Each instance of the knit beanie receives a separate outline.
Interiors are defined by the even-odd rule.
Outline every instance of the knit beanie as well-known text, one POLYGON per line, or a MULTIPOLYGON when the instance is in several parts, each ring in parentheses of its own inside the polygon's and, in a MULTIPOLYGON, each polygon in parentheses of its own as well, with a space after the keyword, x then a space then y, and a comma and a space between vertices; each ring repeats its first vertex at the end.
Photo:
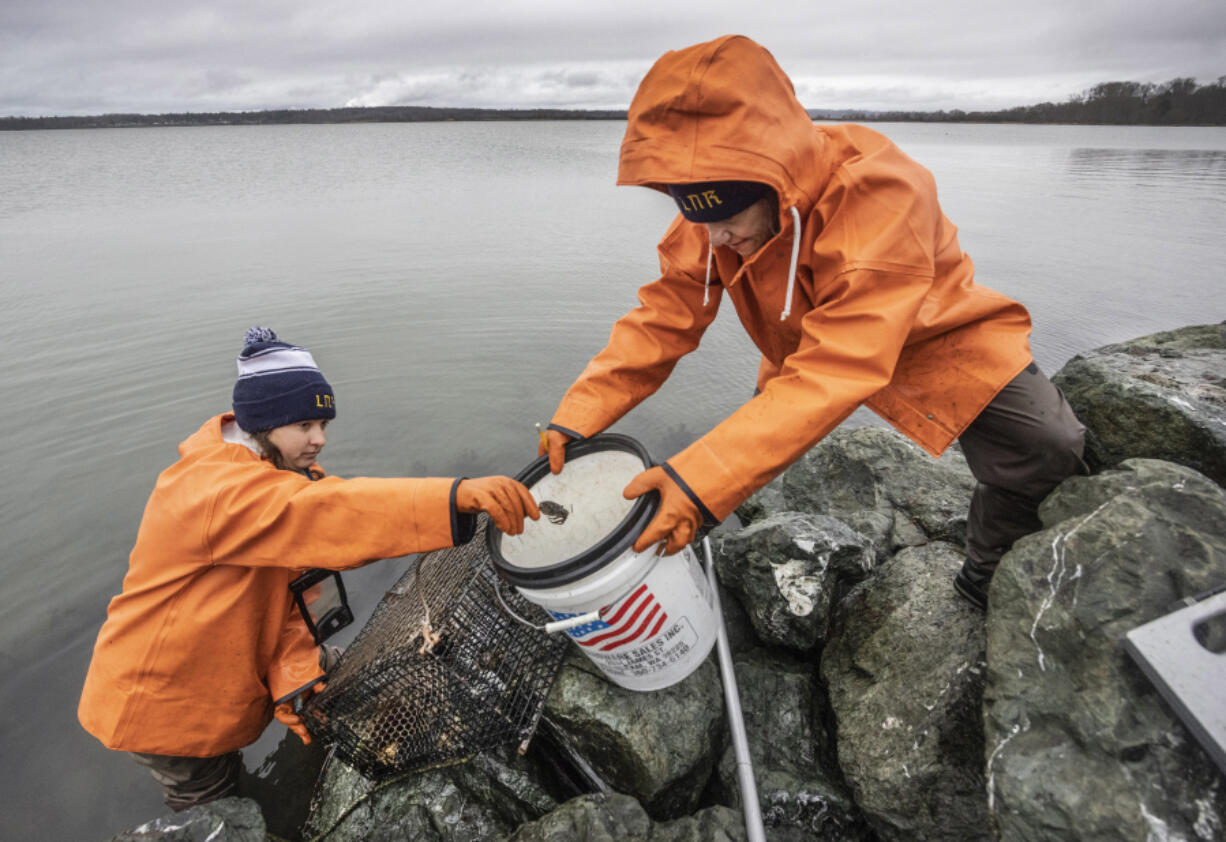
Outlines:
POLYGON ((711 181, 698 183, 667 185, 668 192, 676 202, 683 216, 690 222, 701 223, 719 222, 739 213, 772 193, 772 188, 767 184, 751 181, 711 181))
POLYGON ((233 408, 238 426, 248 433, 263 431, 302 421, 334 418, 336 414, 333 390, 323 377, 307 349, 280 341, 271 329, 257 326, 248 329, 244 336, 244 346, 237 360, 238 376, 233 392, 233 408))

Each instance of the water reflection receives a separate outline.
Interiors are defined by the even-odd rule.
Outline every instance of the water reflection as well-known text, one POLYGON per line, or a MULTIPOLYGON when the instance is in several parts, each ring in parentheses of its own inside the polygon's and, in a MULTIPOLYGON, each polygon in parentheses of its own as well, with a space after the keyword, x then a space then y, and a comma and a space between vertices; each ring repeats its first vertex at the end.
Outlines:
POLYGON ((1071 150, 1064 171, 1073 178, 1098 182, 1115 180, 1141 187, 1163 186, 1168 187, 1173 183, 1180 183, 1179 189, 1202 193, 1204 200, 1226 202, 1226 193, 1221 189, 1226 183, 1226 150, 1189 150, 1090 148, 1079 147, 1071 150))

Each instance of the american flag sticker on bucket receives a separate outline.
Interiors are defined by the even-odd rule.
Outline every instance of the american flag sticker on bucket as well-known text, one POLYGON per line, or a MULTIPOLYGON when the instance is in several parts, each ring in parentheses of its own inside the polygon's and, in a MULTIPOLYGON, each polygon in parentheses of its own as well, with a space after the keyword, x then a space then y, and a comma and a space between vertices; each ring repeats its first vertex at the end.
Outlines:
MULTIPOLYGON (((613 651, 623 646, 654 637, 667 621, 667 615, 646 584, 642 584, 618 604, 606 609, 603 618, 566 631, 579 645, 603 652, 613 651)), ((550 611, 557 620, 577 615, 550 611)))

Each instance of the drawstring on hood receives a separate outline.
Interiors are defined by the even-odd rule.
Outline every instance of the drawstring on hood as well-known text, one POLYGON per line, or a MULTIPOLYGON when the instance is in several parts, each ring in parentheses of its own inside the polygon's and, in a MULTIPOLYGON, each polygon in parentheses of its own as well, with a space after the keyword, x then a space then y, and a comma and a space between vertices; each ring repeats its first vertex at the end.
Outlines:
POLYGON ((704 308, 709 304, 709 291, 713 258, 713 248, 708 237, 708 251, 706 269, 706 277, 704 287, 704 293, 703 304, 704 308))
POLYGON ((790 316, 796 279, 802 230, 801 218, 798 209, 793 205, 790 209, 794 225, 793 240, 784 307, 781 313, 780 321, 785 321, 790 316))

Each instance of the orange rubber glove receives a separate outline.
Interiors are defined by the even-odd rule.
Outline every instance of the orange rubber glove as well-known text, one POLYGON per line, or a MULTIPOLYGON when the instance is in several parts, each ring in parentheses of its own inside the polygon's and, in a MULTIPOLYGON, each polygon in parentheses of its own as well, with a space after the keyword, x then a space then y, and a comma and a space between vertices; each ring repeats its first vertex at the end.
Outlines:
POLYGON ((668 539, 663 554, 668 555, 677 553, 693 541, 702 521, 698 508, 667 474, 662 467, 653 467, 636 475, 622 492, 625 499, 634 499, 654 489, 660 493, 660 504, 654 517, 633 545, 634 552, 641 552, 660 541, 668 539))
POLYGON ((508 535, 522 534, 524 518, 539 519, 539 509, 529 491, 520 483, 506 476, 490 476, 479 478, 461 480, 456 491, 456 505, 459 511, 467 513, 487 512, 498 529, 508 535))
MULTIPOLYGON (((274 706, 274 717, 297 735, 305 745, 309 745, 312 740, 300 716, 294 711, 293 700, 274 706)), ((326 686, 326 682, 320 682, 308 690, 303 692, 298 698, 304 701, 312 695, 323 691, 326 686)))
POLYGON ((544 435, 545 441, 538 446, 538 457, 548 453, 551 473, 556 474, 560 473, 563 467, 565 458, 564 449, 565 445, 572 441, 572 437, 558 431, 550 429, 546 431, 544 435))

